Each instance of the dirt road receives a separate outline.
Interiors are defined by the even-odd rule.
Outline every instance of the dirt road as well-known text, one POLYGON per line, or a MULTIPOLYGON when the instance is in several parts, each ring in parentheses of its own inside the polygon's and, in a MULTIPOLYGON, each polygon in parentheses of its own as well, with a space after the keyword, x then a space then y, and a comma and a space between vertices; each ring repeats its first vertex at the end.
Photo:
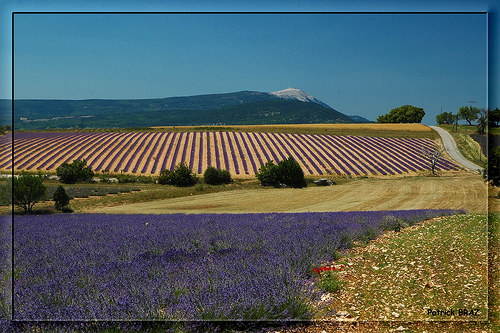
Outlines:
POLYGON ((97 208, 90 211, 97 213, 144 213, 157 214, 180 213, 230 213, 287 212, 353 211, 390 210, 425 209, 462 209, 472 212, 487 212, 487 188, 481 176, 470 175, 457 177, 423 177, 380 179, 363 179, 353 180, 341 185, 322 187, 309 187, 302 189, 276 189, 238 190, 164 200, 111 207, 97 208))

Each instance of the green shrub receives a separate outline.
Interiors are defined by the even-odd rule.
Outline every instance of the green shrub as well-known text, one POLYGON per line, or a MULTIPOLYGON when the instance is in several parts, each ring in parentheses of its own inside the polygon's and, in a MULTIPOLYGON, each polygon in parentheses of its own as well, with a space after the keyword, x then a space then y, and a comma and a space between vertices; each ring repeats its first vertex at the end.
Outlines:
POLYGON ((214 167, 210 166, 205 170, 204 175, 204 183, 213 185, 228 184, 232 182, 232 179, 228 170, 219 170, 214 167))
POLYGON ((272 161, 269 161, 260 167, 258 172, 256 175, 257 178, 263 186, 273 186, 278 187, 279 185, 279 169, 277 165, 272 161))
POLYGON ((94 173, 90 166, 86 166, 86 160, 85 159, 81 160, 75 160, 69 164, 65 162, 59 166, 56 170, 57 175, 62 183, 71 184, 78 182, 87 182, 92 180, 94 173))
POLYGON ((58 210, 63 210, 63 207, 67 206, 70 202, 70 198, 67 194, 62 185, 59 185, 54 192, 52 197, 55 202, 55 209, 58 210))
POLYGON ((307 186, 304 176, 304 173, 299 164, 299 163, 294 160, 292 156, 286 159, 281 161, 278 165, 278 169, 279 181, 287 186, 295 188, 302 188, 307 186))
POLYGON ((184 163, 177 165, 173 171, 167 170, 162 170, 158 179, 158 184, 165 184, 172 185, 180 187, 185 187, 192 186, 196 184, 198 180, 189 167, 184 163))
POLYGON ((23 172, 19 178, 14 178, 8 181, 8 187, 12 189, 12 199, 14 204, 24 209, 26 212, 31 213, 34 204, 44 198, 47 192, 47 187, 43 185, 43 181, 42 177, 38 176, 34 176, 23 172))

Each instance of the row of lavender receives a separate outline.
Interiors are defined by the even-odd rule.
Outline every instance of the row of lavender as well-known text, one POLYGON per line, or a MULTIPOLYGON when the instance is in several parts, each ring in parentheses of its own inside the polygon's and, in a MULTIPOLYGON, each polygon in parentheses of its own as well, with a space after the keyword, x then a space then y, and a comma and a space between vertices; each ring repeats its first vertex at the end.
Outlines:
MULTIPOLYGON (((261 165, 271 160, 278 162, 290 156, 295 158, 306 173, 318 175, 329 174, 359 175, 368 174, 398 174, 411 171, 427 170, 431 167, 422 152, 422 148, 433 148, 434 144, 430 139, 397 138, 269 133, 230 132, 155 132, 153 133, 16 133, 14 145, 14 168, 18 170, 54 170, 64 162, 71 162, 76 159, 86 159, 89 165, 96 171, 108 170, 114 172, 156 174, 165 169, 173 170, 178 163, 185 163, 195 172, 201 174, 209 166, 229 170, 233 175, 256 174, 261 165)), ((12 145, 6 135, 4 143, 0 143, 0 169, 10 170, 12 166, 12 145)), ((450 170, 458 166, 442 158, 437 165, 437 169, 450 170)))
POLYGON ((155 215, 98 215, 92 214, 37 216, 14 216, 14 304, 13 318, 17 320, 148 319, 184 320, 219 319, 227 320, 262 319, 274 320, 309 319, 315 311, 310 305, 321 298, 322 292, 315 287, 313 268, 329 263, 335 258, 336 252, 349 247, 352 241, 373 238, 381 231, 403 220, 410 225, 432 217, 457 213, 449 210, 306 213, 155 215))

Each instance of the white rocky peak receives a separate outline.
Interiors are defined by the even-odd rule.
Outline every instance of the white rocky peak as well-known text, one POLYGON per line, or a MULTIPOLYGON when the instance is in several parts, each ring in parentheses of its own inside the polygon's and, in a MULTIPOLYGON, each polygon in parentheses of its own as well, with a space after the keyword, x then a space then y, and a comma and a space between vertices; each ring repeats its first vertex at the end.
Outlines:
POLYGON ((269 93, 276 96, 282 98, 289 100, 296 100, 304 102, 313 102, 319 104, 328 108, 330 108, 329 106, 317 99, 303 91, 299 89, 291 88, 286 89, 269 93))

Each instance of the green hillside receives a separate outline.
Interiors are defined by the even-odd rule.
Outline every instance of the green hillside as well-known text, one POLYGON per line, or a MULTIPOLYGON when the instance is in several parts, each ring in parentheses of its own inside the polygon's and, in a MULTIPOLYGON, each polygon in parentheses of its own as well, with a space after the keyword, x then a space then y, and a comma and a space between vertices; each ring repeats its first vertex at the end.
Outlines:
POLYGON ((155 111, 145 111, 133 113, 109 114, 83 118, 79 116, 54 120, 26 122, 26 121, 15 121, 15 129, 34 130, 43 130, 49 128, 111 128, 163 126, 180 126, 185 125, 190 126, 213 125, 229 124, 233 125, 264 124, 289 124, 312 123, 353 123, 352 119, 347 116, 332 109, 326 108, 318 104, 296 101, 276 99, 278 100, 263 101, 207 110, 188 110, 182 109, 155 111))
MULTIPOLYGON (((231 125, 266 124, 330 123, 349 123, 356 122, 349 117, 327 106, 312 102, 303 102, 281 98, 269 93, 250 91, 232 93, 203 95, 154 99, 116 100, 15 100, 14 107, 14 129, 39 130, 61 128, 100 128, 165 126, 231 124, 231 125)), ((12 108, 11 100, 0 100, 0 113, 3 117, 0 122, 7 124, 11 124, 12 108)))

